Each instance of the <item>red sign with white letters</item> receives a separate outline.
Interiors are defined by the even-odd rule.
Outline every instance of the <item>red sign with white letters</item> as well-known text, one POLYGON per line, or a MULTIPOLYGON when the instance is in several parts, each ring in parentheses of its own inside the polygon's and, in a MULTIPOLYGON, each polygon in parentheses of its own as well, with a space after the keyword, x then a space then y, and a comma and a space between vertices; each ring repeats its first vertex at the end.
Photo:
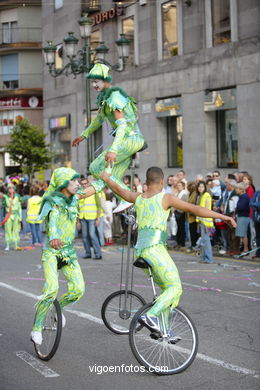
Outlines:
POLYGON ((11 96, 13 97, 7 96, 9 97, 1 97, 0 100, 0 109, 13 108, 42 108, 43 106, 43 100, 42 96, 11 96))

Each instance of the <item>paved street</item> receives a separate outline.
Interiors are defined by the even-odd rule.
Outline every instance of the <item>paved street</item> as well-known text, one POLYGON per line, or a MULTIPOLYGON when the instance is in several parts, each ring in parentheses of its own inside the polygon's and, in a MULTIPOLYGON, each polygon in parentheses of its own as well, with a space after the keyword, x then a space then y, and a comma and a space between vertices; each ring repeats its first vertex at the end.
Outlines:
MULTIPOLYGON (((121 256, 122 252, 119 246, 104 249, 102 261, 80 260, 87 286, 86 294, 77 304, 68 307, 65 313, 67 324, 63 331, 60 346, 54 358, 48 362, 42 362, 37 359, 29 336, 34 315, 34 305, 43 285, 43 274, 40 259, 40 248, 25 249, 21 251, 5 253, 4 248, 3 236, 1 231, 0 242, 0 343, 1 347, 0 366, 1 390, 19 389, 24 390, 53 388, 65 390, 98 389, 167 389, 171 388, 180 389, 220 390, 224 389, 249 390, 259 389, 260 383, 260 341, 259 336, 260 264, 252 261, 217 258, 215 264, 205 265, 197 263, 198 257, 175 252, 171 252, 172 257, 178 266, 183 283, 184 291, 181 306, 190 314, 196 325, 199 335, 199 351, 196 359, 189 369, 178 375, 161 377, 138 371, 139 366, 130 349, 127 336, 119 336, 110 332, 102 323, 100 312, 101 306, 106 297, 119 288, 121 256), (121 366, 123 363, 126 367, 125 372, 107 373, 100 374, 100 367, 113 366, 121 366)), ((134 290, 143 295, 148 302, 152 295, 149 282, 141 270, 134 270, 134 290)), ((65 290, 66 285, 61 272, 60 279, 60 294, 65 290)), ((83 255, 81 242, 77 239, 76 244, 79 256, 83 255)), ((22 240, 22 247, 29 247, 29 241, 22 240)))

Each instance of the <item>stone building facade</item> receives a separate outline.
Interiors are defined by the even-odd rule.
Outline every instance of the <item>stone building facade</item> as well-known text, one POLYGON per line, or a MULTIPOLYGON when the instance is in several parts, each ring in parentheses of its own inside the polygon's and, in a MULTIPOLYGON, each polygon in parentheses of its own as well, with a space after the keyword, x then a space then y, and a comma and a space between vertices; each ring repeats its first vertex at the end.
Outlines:
MULTIPOLYGON (((92 49, 102 40, 110 50, 106 59, 112 64, 118 62, 115 41, 123 31, 130 40, 130 54, 126 68, 123 72, 112 72, 114 84, 119 85, 138 101, 140 127, 150 147, 141 153, 138 174, 143 180, 147 167, 154 165, 160 166, 167 175, 184 169, 189 180, 199 173, 205 174, 217 168, 223 175, 238 170, 245 170, 252 174, 256 185, 260 187, 260 148, 259 103, 260 97, 259 74, 259 48, 260 4, 258 0, 221 0, 217 2, 208 0, 145 1, 74 1, 70 3, 60 0, 55 0, 53 7, 43 1, 43 41, 52 40, 56 44, 61 43, 69 30, 79 36, 77 21, 85 10, 96 21, 92 29, 91 43, 92 49), (107 17, 117 7, 123 7, 123 12, 107 17)), ((50 77, 45 66, 44 83, 44 128, 49 132, 51 141, 60 155, 55 164, 66 164, 86 174, 87 146, 85 142, 77 148, 71 148, 69 141, 82 132, 85 122, 85 84, 83 75, 76 78, 61 76, 55 79, 50 77), (66 117, 61 126, 62 117, 66 117)), ((103 142, 110 129, 106 123, 94 136, 94 149, 103 142)), ((91 93, 91 104, 94 116, 96 95, 91 93)))

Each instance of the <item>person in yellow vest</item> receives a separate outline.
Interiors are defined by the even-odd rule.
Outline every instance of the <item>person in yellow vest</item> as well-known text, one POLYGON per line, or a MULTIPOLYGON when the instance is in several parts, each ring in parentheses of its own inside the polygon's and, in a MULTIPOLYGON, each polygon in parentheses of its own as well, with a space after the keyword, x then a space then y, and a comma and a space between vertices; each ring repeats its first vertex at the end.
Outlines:
POLYGON ((27 215, 26 220, 29 224, 32 236, 32 245, 38 246, 42 246, 42 237, 40 227, 42 221, 37 220, 39 213, 41 205, 42 198, 39 195, 39 191, 38 187, 32 187, 30 191, 30 198, 28 199, 27 208, 27 215))
MULTIPOLYGON (((201 236, 200 245, 202 249, 201 252, 201 258, 200 263, 213 263, 212 249, 210 236, 214 234, 215 229, 214 228, 214 223, 212 218, 198 217, 197 215, 196 221, 199 225, 201 236)), ((210 210, 212 209, 212 199, 211 195, 207 191, 206 183, 203 181, 199 181, 196 187, 198 198, 198 202, 199 206, 206 208, 210 210)))
MULTIPOLYGON (((101 248, 99 240, 97 234, 96 229, 98 226, 100 221, 101 207, 100 196, 96 193, 88 197, 80 200, 79 201, 79 219, 81 224, 83 244, 85 249, 86 255, 82 258, 86 259, 91 258, 91 242, 93 247, 95 256, 94 259, 98 260, 102 259, 101 248)), ((83 189, 86 189, 89 184, 89 180, 85 177, 81 182, 83 189)))
POLYGON ((97 227, 97 232, 99 240, 101 246, 102 248, 105 244, 104 231, 104 222, 105 208, 105 204, 106 200, 104 190, 102 190, 102 191, 98 193, 98 195, 100 199, 100 203, 101 209, 99 219, 99 223, 97 227))

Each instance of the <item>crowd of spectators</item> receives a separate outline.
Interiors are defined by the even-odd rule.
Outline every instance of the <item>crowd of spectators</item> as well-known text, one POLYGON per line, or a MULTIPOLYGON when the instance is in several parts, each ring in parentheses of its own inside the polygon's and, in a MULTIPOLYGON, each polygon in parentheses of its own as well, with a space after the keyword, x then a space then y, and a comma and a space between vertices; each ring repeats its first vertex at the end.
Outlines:
MULTIPOLYGON (((203 249, 205 259, 209 262, 213 261, 212 248, 221 255, 236 256, 236 255, 247 256, 253 249, 252 258, 260 258, 260 191, 256 191, 251 175, 247 171, 230 173, 223 178, 218 170, 208 173, 205 177, 199 173, 192 181, 187 181, 184 170, 180 170, 176 173, 168 176, 164 191, 188 202, 206 207, 215 211, 234 217, 238 223, 236 229, 225 224, 220 220, 215 220, 213 227, 210 220, 207 229, 194 215, 172 208, 169 219, 169 245, 181 251, 194 252, 199 249, 203 249)), ((76 235, 82 234, 86 253, 85 257, 90 257, 90 247, 94 246, 96 257, 101 257, 101 247, 109 245, 113 245, 115 237, 127 236, 127 225, 124 216, 113 216, 113 209, 118 203, 112 192, 106 188, 98 198, 93 198, 97 212, 94 222, 86 222, 86 214, 81 214, 82 218, 79 218, 76 235)), ((7 212, 2 201, 9 181, 15 185, 16 192, 20 198, 22 213, 21 233, 26 234, 31 233, 32 245, 38 246, 42 245, 42 233, 45 229, 44 224, 35 217, 40 207, 41 199, 48 186, 48 182, 35 182, 30 185, 24 180, 18 177, 14 177, 5 182, 0 178, 0 224, 4 219, 7 212)), ((135 173, 132 184, 130 175, 125 175, 123 179, 124 183, 135 191, 140 192, 146 192, 146 183, 142 183, 139 177, 135 173)), ((85 178, 82 174, 81 179, 83 186, 93 179, 91 177, 85 178)))

